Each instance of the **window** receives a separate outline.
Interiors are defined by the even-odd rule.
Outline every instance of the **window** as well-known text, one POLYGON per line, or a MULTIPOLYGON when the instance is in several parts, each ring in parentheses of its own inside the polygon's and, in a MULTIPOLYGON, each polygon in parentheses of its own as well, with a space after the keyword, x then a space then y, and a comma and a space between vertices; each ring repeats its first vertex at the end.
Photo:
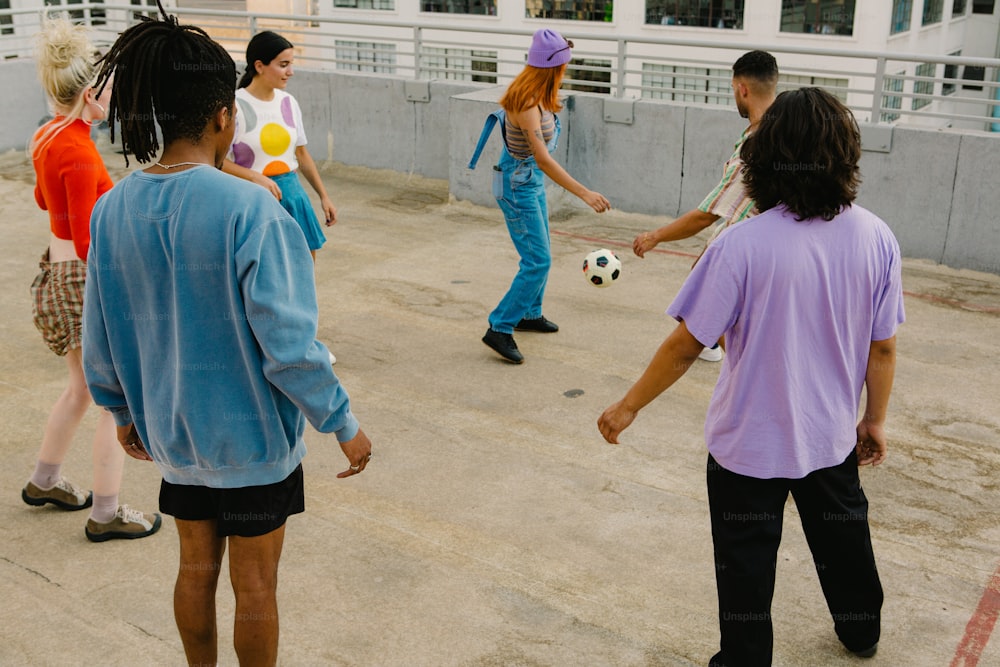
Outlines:
POLYGON ((744 0, 646 0, 646 24, 706 27, 724 29, 743 29, 744 0))
MULTIPOLYGON (((0 35, 8 35, 14 33, 13 22, 13 17, 10 15, 0 16, 0 35)), ((0 10, 7 10, 11 9, 10 0, 0 0, 0 10)))
POLYGON ((966 0, 954 0, 952 10, 952 17, 957 18, 962 16, 966 13, 967 4, 966 0))
POLYGON ((913 0, 893 0, 891 30, 891 34, 895 34, 908 31, 910 27, 913 0))
POLYGON ((334 0, 334 8, 341 8, 370 9, 379 10, 395 10, 394 0, 334 0))
MULTIPOLYGON (((935 76, 936 65, 933 63, 924 63, 917 66, 916 71, 916 77, 928 77, 932 80, 926 80, 914 79, 913 92, 916 95, 933 95, 935 82, 931 79, 935 76)), ((912 101, 912 110, 918 110, 930 104, 933 100, 914 97, 912 101)))
POLYGON ((496 83, 497 59, 497 52, 450 48, 424 47, 421 52, 421 69, 428 78, 434 78, 496 83))
MULTIPOLYGON (((985 77, 985 67, 981 66, 975 66, 967 65, 964 67, 962 79, 968 81, 984 81, 985 77)), ((964 90, 983 91, 983 85, 963 84, 962 88, 964 90)))
POLYGON ((421 5, 421 10, 425 12, 432 12, 458 14, 485 15, 495 16, 497 14, 496 7, 496 0, 422 0, 421 5))
MULTIPOLYGON (((958 79, 958 65, 944 65, 944 77, 945 81, 942 84, 942 95, 949 95, 954 94, 957 88, 957 83, 948 79, 958 79)), ((950 54, 952 56, 961 56, 961 50, 950 54)))
MULTIPOLYGON (((883 81, 883 91, 890 92, 902 93, 903 89, 905 72, 899 72, 894 75, 887 75, 883 81)), ((902 108, 902 97, 899 95, 884 95, 882 99, 882 109, 895 109, 897 110, 902 108)), ((900 118, 900 114, 883 111, 880 117, 882 122, 894 122, 900 118)))
POLYGON ((833 35, 853 35, 855 0, 782 0, 781 32, 833 35))
POLYGON ((611 62, 606 60, 584 59, 573 58, 569 63, 563 81, 572 80, 568 83, 564 83, 563 88, 582 92, 611 93, 611 62), (600 85, 594 85, 578 82, 593 82, 600 85))
POLYGON ((847 95, 848 79, 806 75, 780 74, 777 87, 779 92, 806 87, 819 87, 825 89, 845 104, 847 103, 847 95))
POLYGON ((571 20, 610 22, 613 17, 613 0, 525 0, 525 17, 530 18, 543 18, 571 20))
POLYGON ((643 97, 696 103, 733 106, 735 104, 731 88, 732 73, 730 69, 715 69, 711 68, 679 66, 651 63, 643 63, 642 86, 654 89, 642 91, 643 97))
POLYGON ((395 45, 386 43, 360 42, 341 40, 335 40, 336 68, 342 70, 394 74, 396 61, 395 45))
POLYGON ((943 0, 924 0, 922 20, 922 25, 928 25, 940 22, 942 18, 943 8, 943 0))
POLYGON ((973 0, 972 8, 973 14, 987 14, 992 15, 994 11, 995 0, 973 0))
MULTIPOLYGON (((67 11, 70 20, 74 22, 85 23, 89 23, 92 25, 102 25, 106 24, 106 13, 104 9, 93 8, 89 10, 77 9, 67 11)), ((59 7, 84 4, 84 0, 45 0, 44 4, 49 7, 59 7)), ((104 4, 104 0, 87 0, 93 4, 104 4)))

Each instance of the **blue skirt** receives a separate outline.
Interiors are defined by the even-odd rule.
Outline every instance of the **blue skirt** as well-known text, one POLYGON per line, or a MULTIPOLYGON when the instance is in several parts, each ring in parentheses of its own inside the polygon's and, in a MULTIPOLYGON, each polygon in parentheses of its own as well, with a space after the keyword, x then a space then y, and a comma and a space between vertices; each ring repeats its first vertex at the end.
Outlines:
POLYGON ((282 193, 281 205, 297 221, 305 236, 309 249, 313 251, 320 249, 325 242, 326 238, 316 216, 312 205, 300 182, 297 172, 292 171, 269 177, 277 183, 282 193))

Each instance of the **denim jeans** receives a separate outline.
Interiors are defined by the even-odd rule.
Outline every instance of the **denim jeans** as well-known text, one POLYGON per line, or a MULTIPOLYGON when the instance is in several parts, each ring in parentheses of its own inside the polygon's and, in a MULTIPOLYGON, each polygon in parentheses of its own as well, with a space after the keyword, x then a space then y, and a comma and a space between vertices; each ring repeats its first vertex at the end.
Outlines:
POLYGON ((551 262, 549 223, 543 176, 533 157, 518 161, 503 149, 495 180, 494 195, 503 213, 513 243, 520 256, 519 268, 507 292, 489 316, 490 328, 501 333, 512 333, 516 324, 523 318, 533 319, 542 316, 542 304, 551 262))

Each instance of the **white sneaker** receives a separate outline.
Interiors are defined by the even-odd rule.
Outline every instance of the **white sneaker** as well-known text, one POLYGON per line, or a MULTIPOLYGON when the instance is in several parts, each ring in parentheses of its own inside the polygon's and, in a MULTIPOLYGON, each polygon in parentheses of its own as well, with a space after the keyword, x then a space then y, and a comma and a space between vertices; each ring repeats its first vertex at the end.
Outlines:
POLYGON ((699 353, 698 358, 710 362, 720 362, 724 356, 721 347, 709 348, 711 347, 706 347, 699 353))
POLYGON ((337 361, 336 357, 335 356, 332 352, 328 352, 329 354, 329 361, 331 365, 335 365, 337 361))

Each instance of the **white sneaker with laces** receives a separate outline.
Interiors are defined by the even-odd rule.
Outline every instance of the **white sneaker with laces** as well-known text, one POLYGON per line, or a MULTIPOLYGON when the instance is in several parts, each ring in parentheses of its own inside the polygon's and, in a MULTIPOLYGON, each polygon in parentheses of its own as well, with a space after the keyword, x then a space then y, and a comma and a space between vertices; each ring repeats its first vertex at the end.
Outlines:
POLYGON ((720 362, 723 357, 723 351, 719 346, 712 348, 706 347, 699 353, 698 358, 709 362, 720 362))

